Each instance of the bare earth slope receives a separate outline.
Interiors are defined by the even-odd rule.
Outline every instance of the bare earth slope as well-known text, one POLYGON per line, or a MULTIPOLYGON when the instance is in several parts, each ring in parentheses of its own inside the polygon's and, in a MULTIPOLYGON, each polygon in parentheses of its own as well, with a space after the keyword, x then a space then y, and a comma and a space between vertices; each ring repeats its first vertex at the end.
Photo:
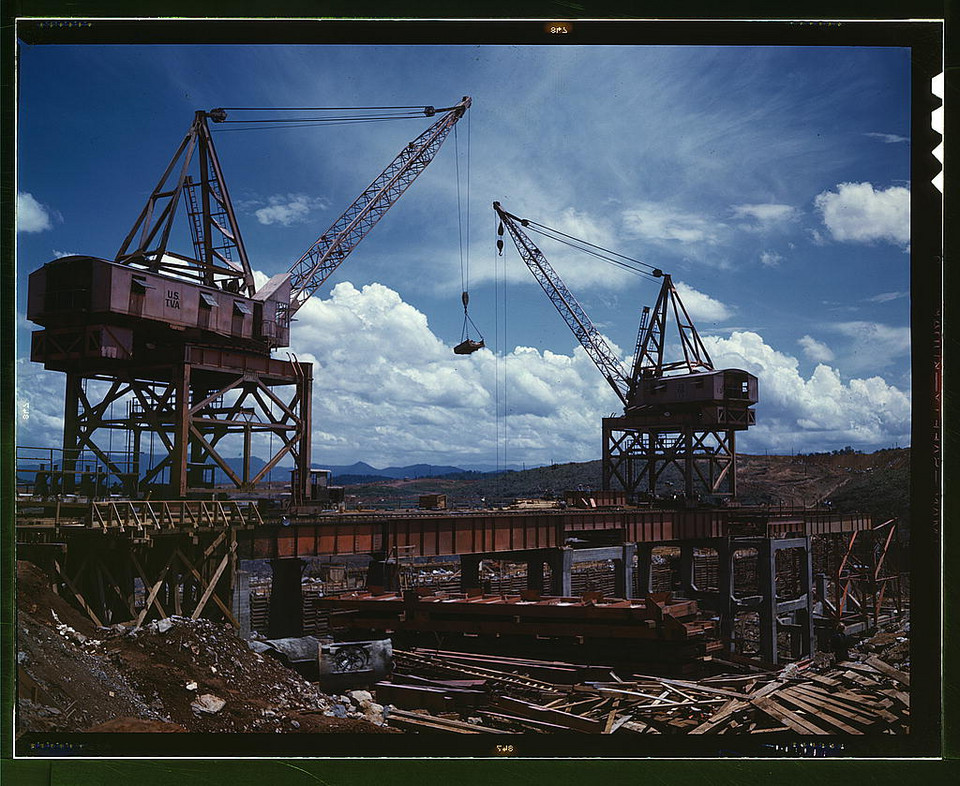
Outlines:
MULTIPOLYGON (((843 451, 790 456, 738 455, 738 497, 745 504, 756 504, 809 506, 828 501, 835 509, 845 512, 860 512, 908 521, 910 449, 889 449, 867 454, 843 451)), ((596 489, 601 485, 600 461, 559 464, 520 471, 425 478, 348 485, 345 491, 363 505, 390 507, 416 507, 419 494, 446 494, 448 506, 478 506, 484 502, 496 504, 523 497, 562 499, 565 490, 581 488, 596 489)), ((666 495, 681 488, 680 475, 667 471, 663 477, 662 493, 666 495)))
POLYGON ((18 562, 17 650, 19 705, 16 731, 117 731, 264 732, 284 731, 323 732, 331 731, 376 732, 384 729, 362 719, 345 697, 330 697, 278 662, 255 653, 227 626, 208 621, 179 618, 150 623, 137 632, 121 626, 98 630, 87 618, 49 590, 42 573, 32 563, 18 562))

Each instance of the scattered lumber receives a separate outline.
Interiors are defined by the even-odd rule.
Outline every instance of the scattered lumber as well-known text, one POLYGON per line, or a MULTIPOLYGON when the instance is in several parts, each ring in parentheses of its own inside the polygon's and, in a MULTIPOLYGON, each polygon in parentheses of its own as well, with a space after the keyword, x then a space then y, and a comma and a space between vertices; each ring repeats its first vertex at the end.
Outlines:
POLYGON ((717 675, 699 680, 676 679, 647 675, 617 675, 607 670, 608 680, 557 685, 536 679, 524 672, 566 674, 570 665, 551 661, 546 672, 537 661, 489 658, 465 653, 416 651, 395 651, 397 668, 392 680, 377 686, 382 704, 402 701, 407 710, 389 710, 389 724, 412 731, 446 731, 454 733, 515 732, 569 732, 593 734, 757 734, 787 732, 805 735, 855 735, 885 733, 903 734, 909 732, 909 676, 872 656, 861 662, 848 660, 819 673, 807 663, 775 672, 717 675), (449 720, 458 711, 475 722, 449 720), (424 707, 411 711, 419 700, 424 707), (442 711, 444 717, 428 713, 442 711), (490 667, 495 664, 510 671, 490 667))
POLYGON ((491 733, 500 734, 503 730, 486 727, 478 724, 474 724, 442 718, 425 712, 418 713, 411 711, 392 709, 389 714, 389 725, 413 731, 434 731, 471 734, 491 733))

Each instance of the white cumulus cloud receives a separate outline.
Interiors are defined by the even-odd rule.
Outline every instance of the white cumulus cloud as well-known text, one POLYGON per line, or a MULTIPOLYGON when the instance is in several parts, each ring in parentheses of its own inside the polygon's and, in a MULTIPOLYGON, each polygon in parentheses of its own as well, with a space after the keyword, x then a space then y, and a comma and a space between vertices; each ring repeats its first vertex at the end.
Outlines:
POLYGON ((327 206, 326 200, 309 197, 304 194, 288 194, 286 195, 275 195, 268 198, 268 205, 254 211, 257 220, 264 225, 280 224, 284 226, 290 226, 305 222, 310 219, 312 213, 327 206))
POLYGON ((811 360, 817 362, 829 362, 834 360, 835 356, 827 345, 815 339, 808 335, 804 335, 798 341, 802 348, 806 357, 811 360))
POLYGON ((701 321, 719 322, 731 318, 733 311, 730 307, 682 282, 676 281, 674 285, 681 300, 689 315, 694 322, 701 321))
MULTIPOLYGON (((377 466, 414 463, 495 463, 498 455, 509 462, 586 461, 600 457, 600 418, 620 410, 620 402, 583 349, 572 342, 569 354, 518 346, 497 355, 488 348, 467 356, 453 355, 452 347, 431 330, 426 316, 385 285, 371 284, 360 288, 342 281, 325 297, 313 297, 297 312, 291 351, 302 361, 313 363, 313 459, 320 463, 349 463, 361 458, 377 466)), ((756 332, 734 331, 729 338, 704 337, 716 368, 743 368, 760 378, 758 425, 739 438, 741 450, 822 450, 850 444, 865 448, 909 442, 910 404, 908 395, 877 376, 845 380, 836 369, 821 363, 809 377, 801 376, 797 359, 772 348, 756 332)), ((63 375, 47 371, 23 358, 17 365, 17 439, 20 444, 57 445, 62 437, 63 375)), ((697 298, 688 290, 682 295, 690 308, 697 298)), ((255 455, 265 454, 264 446, 254 446, 255 455)))
POLYGON ((18 358, 16 368, 16 440, 18 445, 46 447, 59 446, 62 442, 65 375, 45 370, 41 364, 35 363, 26 358, 18 358))
POLYGON ((807 379, 800 375, 798 360, 767 345, 760 335, 750 331, 734 332, 729 338, 707 337, 705 341, 716 368, 740 368, 758 376, 760 401, 757 406, 757 423, 738 442, 744 450, 762 448, 773 451, 804 450, 826 450, 849 444, 869 449, 910 442, 911 409, 909 395, 877 376, 851 379, 844 382, 837 369, 821 363, 807 379))
POLYGON ((824 225, 834 239, 843 242, 871 243, 881 241, 905 245, 909 242, 910 219, 909 204, 910 189, 898 186, 878 190, 870 183, 851 183, 840 183, 835 191, 824 191, 815 198, 815 207, 820 212, 824 225))
POLYGON ((52 228, 52 222, 49 210, 34 198, 29 192, 17 192, 17 232, 35 233, 44 231, 52 228))
POLYGON ((569 356, 520 346, 498 359, 488 348, 469 356, 454 356, 452 348, 430 330, 426 317, 387 286, 371 284, 359 289, 349 282, 341 282, 324 298, 313 297, 299 310, 293 333, 294 349, 299 359, 314 362, 314 456, 332 463, 364 457, 375 464, 406 463, 416 460, 494 463, 498 450, 497 433, 507 432, 506 449, 518 460, 547 463, 560 456, 572 461, 597 458, 600 416, 616 410, 617 399, 584 351, 576 346, 569 356))
POLYGON ((763 251, 760 255, 761 264, 767 267, 775 267, 779 265, 783 258, 779 253, 768 251, 763 251))

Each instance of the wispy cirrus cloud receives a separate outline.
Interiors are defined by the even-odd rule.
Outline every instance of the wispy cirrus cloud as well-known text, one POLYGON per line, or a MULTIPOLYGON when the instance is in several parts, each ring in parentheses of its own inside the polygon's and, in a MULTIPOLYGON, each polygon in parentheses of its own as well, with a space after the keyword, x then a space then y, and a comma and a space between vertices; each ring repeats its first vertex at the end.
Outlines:
POLYGON ((732 217, 737 220, 751 222, 759 227, 764 228, 783 223, 796 217, 798 212, 794 207, 784 204, 772 203, 768 204, 743 204, 731 206, 732 217))
POLYGON ((843 353, 844 359, 843 369, 851 374, 891 367, 900 359, 909 355, 911 346, 911 335, 909 327, 900 327, 862 320, 835 323, 824 328, 839 334, 847 339, 847 346, 843 353))
POLYGON ((903 292, 888 292, 879 294, 871 297, 865 298, 865 302, 876 303, 884 303, 910 296, 908 291, 903 292))
POLYGON ((906 137, 894 134, 875 132, 868 132, 863 135, 865 136, 878 139, 888 144, 893 144, 905 142, 909 142, 909 137, 906 137))
POLYGON ((716 221, 711 217, 681 210, 650 202, 645 202, 622 212, 623 227, 634 236, 661 243, 690 243, 714 245, 720 242, 725 225, 716 221))

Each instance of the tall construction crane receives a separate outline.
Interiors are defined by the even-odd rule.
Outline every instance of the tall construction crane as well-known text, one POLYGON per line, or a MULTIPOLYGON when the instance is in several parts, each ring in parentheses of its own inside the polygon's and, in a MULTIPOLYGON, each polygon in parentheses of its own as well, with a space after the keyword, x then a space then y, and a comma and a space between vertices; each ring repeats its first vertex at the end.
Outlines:
POLYGON ((65 491, 83 484, 83 462, 120 479, 129 494, 141 493, 148 485, 166 485, 168 494, 179 497, 211 487, 216 466, 238 489, 251 490, 285 457, 292 455, 296 469, 294 499, 308 495, 312 364, 272 357, 271 350, 289 345, 290 320, 425 169, 472 101, 467 97, 446 108, 422 107, 416 113, 381 113, 380 118, 439 116, 403 149, 287 272, 275 275, 258 290, 208 123, 228 122, 228 107, 198 112, 113 260, 89 256, 71 256, 51 261, 29 276, 28 318, 44 328, 32 335, 31 360, 67 374, 62 465, 56 468, 65 491), (177 210, 185 205, 193 247, 193 256, 168 249, 177 210), (254 466, 253 441, 257 435, 270 437, 270 457, 261 467, 254 466), (122 451, 110 451, 96 435, 103 430, 123 432, 122 451), (243 454, 240 469, 227 460, 224 447, 243 454), (152 466, 140 466, 144 450, 152 466), (152 463, 156 451, 164 458, 152 463))
MULTIPOLYGON (((441 116, 402 150, 286 273, 276 275, 256 292, 253 275, 207 121, 227 123, 228 113, 223 108, 196 112, 190 128, 115 257, 114 263, 195 281, 198 285, 220 289, 255 301, 247 305, 253 318, 251 338, 263 340, 269 348, 287 346, 289 320, 327 279, 432 161, 445 139, 470 106, 472 100, 466 95, 455 105, 439 109, 427 105, 422 111, 425 116, 441 116), (186 205, 195 254, 193 258, 167 250, 178 203, 182 202, 186 205), (199 165, 199 178, 193 178, 189 173, 194 155, 199 165), (269 304, 271 308, 254 309, 255 303, 269 304)), ((215 323, 209 325, 209 331, 232 340, 249 338, 215 323)), ((166 309, 158 318, 165 322, 172 316, 166 309)), ((202 289, 193 294, 203 307, 202 289)), ((188 328, 195 327, 192 309, 188 309, 191 319, 188 328)), ((182 292, 178 311, 185 311, 182 292)), ((139 317, 151 319, 149 311, 139 317)))
MULTIPOLYGON (((685 497, 694 498, 700 490, 712 495, 735 495, 735 432, 755 424, 753 406, 758 401, 758 378, 740 369, 716 370, 669 274, 651 266, 647 276, 663 279, 654 309, 643 307, 633 361, 628 371, 525 229, 545 227, 507 212, 498 201, 492 204, 499 219, 498 234, 508 231, 526 265, 623 404, 623 417, 604 418, 603 484, 606 490, 615 482, 631 494, 642 490, 655 495, 663 472, 672 464, 683 474, 685 497), (682 358, 671 360, 664 357, 669 323, 676 325, 682 358)), ((586 250, 606 250, 565 235, 586 250)))

